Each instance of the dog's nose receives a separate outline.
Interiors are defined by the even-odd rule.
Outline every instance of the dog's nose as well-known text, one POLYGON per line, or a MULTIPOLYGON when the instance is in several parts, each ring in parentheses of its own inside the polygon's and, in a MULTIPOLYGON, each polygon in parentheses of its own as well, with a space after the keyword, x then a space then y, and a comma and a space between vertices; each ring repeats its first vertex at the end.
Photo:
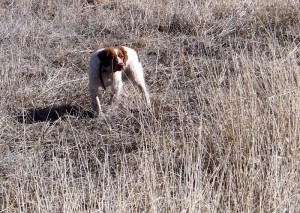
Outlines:
POLYGON ((123 69, 124 65, 125 67, 124 63, 120 63, 117 65, 117 69, 123 69))

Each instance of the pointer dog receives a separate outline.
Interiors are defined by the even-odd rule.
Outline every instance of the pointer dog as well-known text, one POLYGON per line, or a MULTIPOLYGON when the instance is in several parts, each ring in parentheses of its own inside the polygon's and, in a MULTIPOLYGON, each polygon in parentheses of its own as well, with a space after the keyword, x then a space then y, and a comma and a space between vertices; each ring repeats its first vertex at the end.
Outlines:
POLYGON ((122 46, 115 46, 117 47, 102 48, 97 50, 91 55, 89 63, 89 90, 91 98, 91 104, 93 109, 99 113, 101 112, 101 108, 99 100, 99 87, 102 87, 105 91, 107 87, 111 87, 111 93, 110 104, 114 103, 114 100, 118 98, 122 90, 124 80, 128 79, 136 85, 142 92, 145 96, 148 106, 150 106, 150 99, 149 94, 146 87, 147 87, 145 82, 143 68, 141 64, 136 50, 128 47, 122 46))

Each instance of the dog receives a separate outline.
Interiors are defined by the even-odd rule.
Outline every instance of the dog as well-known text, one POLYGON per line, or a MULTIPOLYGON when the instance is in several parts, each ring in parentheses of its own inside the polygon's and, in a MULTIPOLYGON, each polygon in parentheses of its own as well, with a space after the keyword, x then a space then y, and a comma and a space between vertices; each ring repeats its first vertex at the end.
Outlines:
POLYGON ((101 108, 99 98, 99 88, 101 87, 105 90, 110 87, 111 91, 110 104, 112 104, 120 95, 124 82, 128 79, 139 88, 146 98, 147 106, 150 107, 151 103, 149 94, 145 80, 143 68, 138 55, 137 50, 124 46, 117 46, 113 47, 103 48, 97 50, 91 55, 89 63, 89 69, 88 73, 89 79, 89 89, 91 100, 91 105, 93 110, 101 114, 101 108))

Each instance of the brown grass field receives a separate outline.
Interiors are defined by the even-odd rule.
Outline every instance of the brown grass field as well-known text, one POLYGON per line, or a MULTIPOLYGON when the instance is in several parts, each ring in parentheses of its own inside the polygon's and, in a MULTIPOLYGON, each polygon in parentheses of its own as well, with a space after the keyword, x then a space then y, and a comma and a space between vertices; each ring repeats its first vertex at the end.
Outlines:
POLYGON ((272 0, 268 1, 252 0, 186 0, 97 0, 93 1, 77 0, 0 0, 0 212, 8 213, 21 212, 103 212, 107 213, 124 212, 172 212, 176 213, 213 212, 300 212, 300 4, 298 0, 272 0), (123 97, 111 108, 107 103, 107 93, 103 91, 102 104, 107 116, 107 121, 91 115, 87 71, 90 54, 98 48, 116 44, 139 48, 153 107, 149 110, 141 93, 129 83, 125 88, 128 97, 123 97))

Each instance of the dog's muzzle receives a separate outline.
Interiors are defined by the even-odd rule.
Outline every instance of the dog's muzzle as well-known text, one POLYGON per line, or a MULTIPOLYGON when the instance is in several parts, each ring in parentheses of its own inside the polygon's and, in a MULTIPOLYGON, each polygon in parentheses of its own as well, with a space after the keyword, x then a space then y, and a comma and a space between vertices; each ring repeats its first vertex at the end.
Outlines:
POLYGON ((124 70, 123 69, 125 65, 124 63, 120 63, 118 64, 117 64, 115 68, 115 72, 118 71, 124 70))

